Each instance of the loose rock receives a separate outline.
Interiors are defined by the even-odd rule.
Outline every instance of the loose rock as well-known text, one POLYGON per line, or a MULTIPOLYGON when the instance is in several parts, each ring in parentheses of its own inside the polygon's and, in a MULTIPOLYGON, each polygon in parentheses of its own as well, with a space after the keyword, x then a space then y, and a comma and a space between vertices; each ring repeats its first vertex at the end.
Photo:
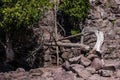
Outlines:
POLYGON ((99 73, 101 76, 106 77, 111 77, 113 73, 112 71, 108 70, 100 70, 99 73))
POLYGON ((97 70, 101 69, 103 66, 103 65, 102 61, 98 58, 94 58, 93 63, 92 61, 91 66, 97 70))
POLYGON ((81 58, 81 64, 86 67, 90 65, 91 63, 91 62, 88 58, 82 57, 81 58))

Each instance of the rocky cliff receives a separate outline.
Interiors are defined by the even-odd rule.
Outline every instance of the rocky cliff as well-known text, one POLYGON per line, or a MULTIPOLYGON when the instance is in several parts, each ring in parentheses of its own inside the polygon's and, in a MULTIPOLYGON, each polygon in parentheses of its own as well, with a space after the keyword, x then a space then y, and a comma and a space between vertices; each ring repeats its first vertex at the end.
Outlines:
POLYGON ((106 53, 110 55, 108 56, 113 58, 117 57, 120 57, 120 49, 119 51, 120 47, 120 0, 89 0, 91 5, 91 8, 90 13, 87 20, 86 21, 86 27, 90 28, 94 28, 104 32, 105 39, 104 44, 102 48, 103 53, 106 53))
MULTIPOLYGON (((25 72, 25 70, 20 68, 15 71, 13 71, 6 73, 0 73, 0 80, 40 80, 120 80, 120 40, 120 0, 89 0, 91 5, 91 8, 87 20, 86 18, 85 26, 86 28, 91 29, 96 29, 101 31, 104 32, 104 36, 105 38, 104 43, 102 46, 102 54, 104 54, 103 59, 104 57, 105 63, 103 66, 99 57, 95 57, 95 55, 89 55, 87 57, 83 55, 76 56, 72 58, 70 57, 67 61, 66 60, 62 66, 57 67, 41 68, 33 69, 27 72, 25 72), (94 56, 94 60, 89 59, 92 58, 94 56)), ((69 54, 71 53, 72 49, 67 49, 66 52, 63 53, 67 55, 68 56, 63 56, 68 58, 69 54)), ((49 22, 47 25, 46 22, 42 24, 44 24, 47 26, 49 26, 49 22)), ((48 57, 49 56, 45 57, 48 58, 48 57)), ((51 24, 50 26, 52 26, 51 24)), ((48 52, 49 54, 49 51, 48 52)))

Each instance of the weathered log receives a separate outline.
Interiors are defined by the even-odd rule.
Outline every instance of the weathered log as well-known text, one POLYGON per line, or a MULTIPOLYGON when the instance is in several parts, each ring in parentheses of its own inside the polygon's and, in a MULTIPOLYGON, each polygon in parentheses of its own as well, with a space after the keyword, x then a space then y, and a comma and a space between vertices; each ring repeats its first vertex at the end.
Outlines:
POLYGON ((43 43, 47 46, 58 46, 71 47, 77 47, 82 49, 80 50, 85 50, 86 51, 90 50, 90 47, 86 45, 78 43, 65 43, 59 42, 53 43, 55 42, 51 43, 43 43))

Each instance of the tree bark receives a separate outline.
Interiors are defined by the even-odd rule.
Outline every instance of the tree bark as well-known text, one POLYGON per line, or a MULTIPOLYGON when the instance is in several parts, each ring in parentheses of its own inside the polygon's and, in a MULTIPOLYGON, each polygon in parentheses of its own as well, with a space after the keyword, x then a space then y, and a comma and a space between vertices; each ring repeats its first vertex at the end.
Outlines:
POLYGON ((10 62, 14 60, 14 52, 12 48, 12 43, 10 39, 10 35, 9 32, 6 32, 6 49, 5 47, 6 55, 6 62, 10 62))

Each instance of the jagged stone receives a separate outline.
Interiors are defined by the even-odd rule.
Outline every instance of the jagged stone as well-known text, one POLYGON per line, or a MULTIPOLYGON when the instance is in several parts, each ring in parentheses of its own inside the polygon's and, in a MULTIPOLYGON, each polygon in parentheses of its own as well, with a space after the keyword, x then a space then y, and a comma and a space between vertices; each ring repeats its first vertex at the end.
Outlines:
POLYGON ((106 63, 103 68, 103 69, 107 70, 111 70, 114 71, 118 69, 120 69, 120 61, 114 61, 110 63, 106 63))
POLYGON ((56 72, 54 75, 54 80, 74 80, 74 74, 69 73, 65 72, 60 72, 62 73, 56 72))
POLYGON ((119 13, 120 12, 119 7, 117 3, 113 2, 111 5, 111 12, 117 14, 115 13, 119 13))
POLYGON ((115 26, 118 27, 120 27, 120 19, 117 19, 115 22, 115 26))
POLYGON ((91 76, 90 72, 89 72, 85 69, 80 72, 78 72, 78 75, 84 79, 86 80, 87 79, 91 76))
POLYGON ((108 78, 100 76, 99 74, 95 74, 90 77, 88 77, 90 78, 86 80, 110 80, 108 78))
POLYGON ((113 71, 107 70, 99 70, 99 74, 104 77, 111 77, 113 73, 113 71))
POLYGON ((84 57, 81 57, 81 61, 80 59, 82 65, 86 67, 90 65, 91 63, 91 62, 88 58, 84 57))
POLYGON ((91 74, 95 74, 96 72, 95 68, 91 67, 87 67, 86 70, 90 72, 91 74))
POLYGON ((71 58, 73 56, 71 52, 69 51, 71 50, 63 52, 62 57, 62 58, 67 59, 71 58))
POLYGON ((88 59, 93 60, 93 59, 99 57, 97 55, 93 54, 89 54, 87 57, 88 59))
POLYGON ((80 62, 80 60, 82 57, 82 55, 75 57, 69 59, 69 62, 72 63, 76 63, 80 62))
POLYGON ((120 14, 118 13, 115 15, 116 19, 119 19, 120 18, 120 14))
POLYGON ((69 62, 67 61, 65 61, 62 66, 65 70, 70 70, 70 66, 71 66, 69 62))
POLYGON ((120 6, 120 0, 115 0, 117 4, 119 4, 120 6))
POLYGON ((63 79, 68 80, 74 80, 75 76, 74 72, 73 74, 72 71, 68 71, 68 72, 65 71, 61 68, 59 68, 54 71, 53 76, 54 80, 65 80, 63 79))
POLYGON ((19 68, 15 71, 20 72, 24 72, 26 71, 22 68, 19 68))
POLYGON ((98 13, 100 12, 95 11, 91 11, 91 15, 88 16, 89 19, 93 20, 101 18, 100 14, 98 13))
POLYGON ((116 77, 120 78, 120 70, 117 70, 116 73, 116 77))
POLYGON ((100 80, 100 76, 97 74, 92 75, 91 78, 90 76, 88 80, 100 80))
POLYGON ((93 63, 92 61, 91 66, 97 70, 101 69, 103 66, 103 65, 102 61, 98 58, 94 58, 93 63))
POLYGON ((89 76, 91 76, 90 72, 87 71, 83 66, 78 64, 75 64, 71 66, 71 70, 75 73, 80 77, 84 79, 88 79, 89 76))
POLYGON ((108 20, 112 21, 116 20, 115 14, 113 14, 111 13, 108 18, 108 20))

